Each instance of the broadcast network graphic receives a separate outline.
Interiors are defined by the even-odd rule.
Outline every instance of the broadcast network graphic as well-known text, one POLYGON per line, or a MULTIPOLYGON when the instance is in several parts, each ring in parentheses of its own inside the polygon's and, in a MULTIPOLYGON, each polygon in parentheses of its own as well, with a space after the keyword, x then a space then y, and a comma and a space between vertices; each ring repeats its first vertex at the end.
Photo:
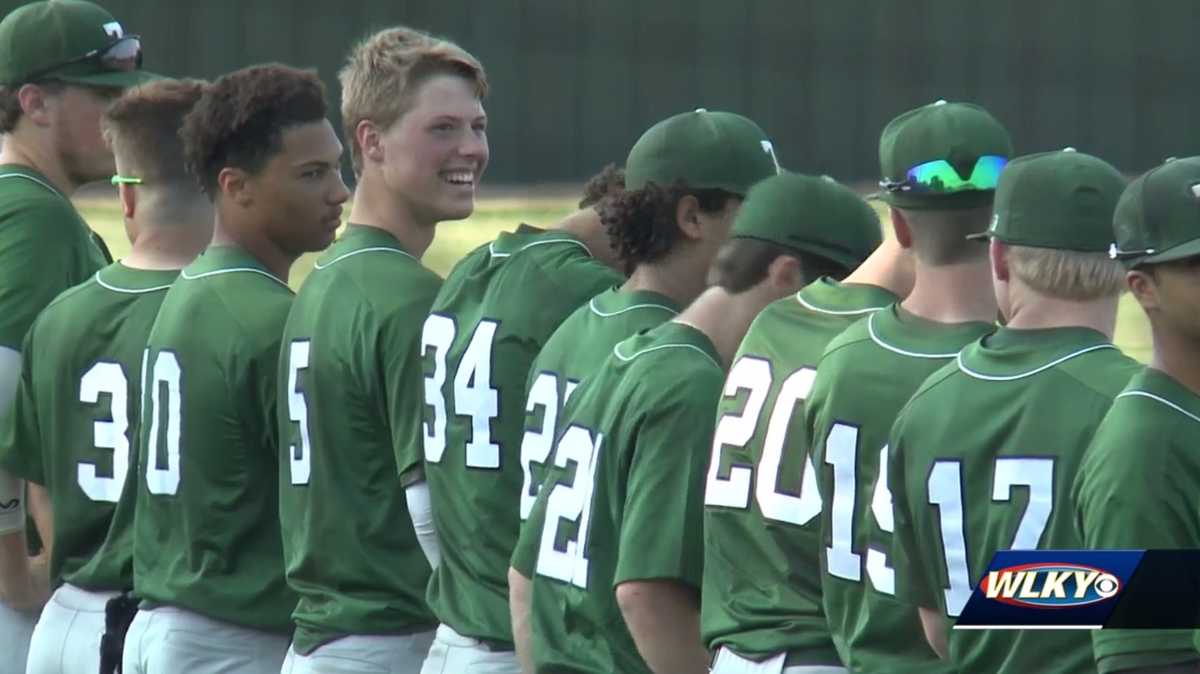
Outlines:
POLYGON ((1109 628, 1188 629, 1200 627, 1200 550, 1009 550, 998 552, 974 589, 956 624, 954 629, 1096 629, 1109 628))

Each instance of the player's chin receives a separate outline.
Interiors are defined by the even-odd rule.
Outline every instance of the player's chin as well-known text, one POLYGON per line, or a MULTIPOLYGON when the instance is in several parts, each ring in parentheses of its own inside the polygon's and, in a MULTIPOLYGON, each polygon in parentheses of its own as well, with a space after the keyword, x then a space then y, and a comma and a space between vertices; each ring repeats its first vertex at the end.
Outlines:
POLYGON ((472 215, 475 209, 475 196, 473 191, 465 194, 461 193, 452 197, 441 199, 437 205, 438 221, 449 221, 466 219, 472 215))

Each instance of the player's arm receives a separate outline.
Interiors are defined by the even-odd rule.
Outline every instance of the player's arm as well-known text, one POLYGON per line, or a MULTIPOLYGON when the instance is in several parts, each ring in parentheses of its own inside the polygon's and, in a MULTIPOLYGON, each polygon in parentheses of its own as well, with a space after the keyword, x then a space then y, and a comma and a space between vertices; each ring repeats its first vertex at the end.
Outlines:
POLYGON ((418 543, 432 569, 436 569, 440 563, 440 544, 434 522, 430 495, 428 484, 424 479, 422 470, 417 469, 408 476, 419 473, 419 479, 408 484, 405 488, 406 503, 418 543))
MULTIPOLYGON (((25 525, 26 516, 24 482, 8 472, 0 469, 0 602, 14 608, 30 608, 36 605, 27 552, 25 525)), ((0 420, 9 414, 20 378, 21 362, 20 352, 7 347, 0 347, 0 420)))
POLYGON ((944 660, 949 658, 948 643, 948 633, 945 622, 939 610, 924 607, 920 607, 918 611, 926 639, 938 657, 944 660))
POLYGON ((515 568, 509 567, 508 574, 510 609, 515 649, 523 674, 533 674, 534 670, 532 654, 531 604, 532 586, 531 580, 515 568))
POLYGON ((622 583, 616 587, 616 598, 623 617, 641 656, 656 674, 704 673, 708 671, 709 656, 700 639, 700 604, 696 589, 674 581, 633 581, 622 583))

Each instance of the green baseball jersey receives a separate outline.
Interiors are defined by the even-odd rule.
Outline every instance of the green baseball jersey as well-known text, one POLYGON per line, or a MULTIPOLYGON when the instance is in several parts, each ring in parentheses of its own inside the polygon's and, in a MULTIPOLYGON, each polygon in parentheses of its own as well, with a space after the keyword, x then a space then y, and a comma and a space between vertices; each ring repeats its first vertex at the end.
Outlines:
MULTIPOLYGON (((544 476, 545 466, 550 457, 558 415, 576 386, 596 371, 609 356, 617 343, 632 335, 660 324, 676 315, 678 307, 672 300, 658 293, 647 291, 622 292, 618 289, 609 289, 576 310, 550 337, 530 368, 525 432, 521 447, 523 486, 520 496, 520 516, 523 522, 528 518, 544 476)), ((510 564, 527 578, 532 576, 537 553, 536 536, 523 526, 510 564)))
POLYGON ((926 378, 952 359, 962 347, 994 329, 986 323, 947 324, 927 321, 896 306, 868 315, 833 340, 820 361, 805 412, 805 424, 813 444, 813 461, 822 502, 820 549, 823 603, 834 643, 846 667, 855 672, 953 672, 928 646, 915 608, 897 601, 891 556, 892 502, 884 468, 889 433, 899 411, 926 378))
POLYGON ((210 248, 183 271, 167 293, 148 338, 144 371, 143 419, 138 442, 139 464, 145 476, 139 480, 134 538, 134 593, 154 604, 169 604, 249 628, 289 633, 296 598, 285 583, 279 516, 279 461, 276 386, 281 336, 293 296, 291 290, 247 253, 237 248, 223 246, 210 248))
POLYGON ((320 256, 293 303, 285 329, 278 377, 280 438, 280 516, 289 585, 298 593, 293 646, 299 654, 308 654, 323 644, 348 634, 399 634, 431 629, 436 623, 424 600, 431 569, 417 541, 406 503, 404 485, 421 475, 422 450, 419 421, 406 410, 421 399, 419 328, 439 288, 440 278, 403 249, 394 236, 379 228, 350 224, 341 238, 320 256))
POLYGON ((720 404, 707 480, 705 516, 705 571, 702 601, 702 630, 705 643, 714 651, 724 646, 747 658, 758 660, 786 651, 791 664, 840 664, 822 608, 818 557, 821 502, 817 492, 808 439, 803 428, 804 402, 810 391, 818 362, 828 342, 861 317, 896 301, 895 295, 876 286, 843 284, 821 278, 794 296, 770 304, 753 322, 733 362, 720 404))
MULTIPOLYGON (((1093 549, 1200 549, 1200 516, 1196 508, 1196 486, 1200 481, 1200 456, 1196 452, 1196 439, 1200 434, 1200 397, 1160 370, 1147 368, 1135 375, 1118 395, 1097 430, 1074 483, 1074 501, 1085 548, 1093 549)), ((1100 630, 1090 633, 1098 670, 1104 674, 1129 669, 1154 667, 1200 660, 1191 630, 1100 630)))
POLYGON ((25 479, 47 486, 55 519, 50 577, 93 591, 124 591, 133 587, 132 546, 135 495, 138 476, 136 450, 130 442, 137 437, 140 415, 142 358, 148 334, 168 288, 179 271, 133 269, 117 263, 102 269, 91 279, 63 293, 38 315, 22 346, 22 372, 12 412, 0 436, 0 465, 25 479))
POLYGON ((614 588, 629 581, 672 580, 700 590, 703 572, 703 484, 715 413, 724 377, 719 357, 709 339, 694 327, 670 321, 619 343, 608 360, 573 394, 560 419, 553 458, 527 526, 539 531, 531 604, 533 652, 537 672, 649 674, 617 605, 614 588))
POLYGON ((511 647, 512 633, 508 602, 507 569, 520 527, 519 506, 523 475, 520 459, 529 368, 545 341, 572 312, 598 293, 623 281, 619 275, 594 259, 584 244, 567 233, 524 226, 472 251, 453 268, 440 289, 422 331, 425 408, 418 406, 410 413, 422 415, 426 476, 443 557, 429 584, 428 601, 438 619, 463 635, 511 647))
POLYGON ((111 261, 99 238, 89 229, 68 198, 53 187, 45 176, 27 166, 0 164, 0 345, 18 351, 27 332, 38 314, 61 292, 84 281, 111 261))
MULTIPOLYGON (((1035 330, 1002 329, 964 348, 957 358, 927 380, 900 414, 890 437, 887 485, 891 486, 895 529, 892 546, 897 598, 908 604, 940 610, 950 625, 958 616, 998 549, 1080 549, 1084 544, 1076 529, 1071 486, 1092 436, 1115 397, 1140 367, 1098 332, 1082 327, 1035 330)), ((1064 673, 1095 672, 1089 633, 1075 630, 954 630, 949 639, 950 660, 961 672, 1064 673)))

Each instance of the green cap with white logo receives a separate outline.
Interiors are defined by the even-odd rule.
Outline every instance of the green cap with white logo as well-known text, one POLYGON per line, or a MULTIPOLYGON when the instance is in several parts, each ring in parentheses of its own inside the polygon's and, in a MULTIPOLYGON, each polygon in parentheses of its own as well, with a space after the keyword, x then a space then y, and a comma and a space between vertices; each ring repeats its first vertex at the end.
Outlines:
POLYGON ((1013 152, 1010 134, 987 110, 975 104, 940 100, 899 115, 888 124, 881 133, 879 149, 883 191, 875 195, 892 206, 918 210, 949 210, 982 206, 990 203, 1001 168, 1013 152))
POLYGON ((695 189, 721 189, 737 195, 746 195, 752 185, 780 171, 771 141, 757 124, 746 117, 730 112, 710 111, 702 109, 676 115, 659 122, 642 134, 629 153, 625 166, 625 187, 629 190, 640 189, 651 182, 665 188, 680 183, 695 189))
POLYGON ((1064 150, 1027 155, 1010 161, 1001 174, 995 196, 993 216, 989 230, 967 238, 991 238, 1014 245, 1084 252, 1106 252, 1111 244, 1111 224, 1115 207, 1126 182, 1117 169, 1096 157, 1066 147, 1064 150))
POLYGON ((785 172, 764 180, 753 187, 737 214, 730 234, 731 238, 753 238, 772 242, 803 252, 823 257, 851 270, 861 264, 882 242, 880 222, 875 212, 858 194, 827 176, 809 176, 785 172))
POLYGON ((1109 254, 1131 268, 1139 265, 1159 263, 1200 256, 1200 155, 1178 159, 1170 159, 1130 183, 1119 200, 1113 220, 1113 231, 1116 240, 1109 254))
POLYGON ((24 5, 10 12, 0 23, 0 85, 15 86, 30 82, 51 80, 84 85, 125 88, 143 84, 159 77, 141 69, 141 43, 137 36, 125 35, 122 25, 108 12, 98 5, 82 0, 45 0, 24 5))

